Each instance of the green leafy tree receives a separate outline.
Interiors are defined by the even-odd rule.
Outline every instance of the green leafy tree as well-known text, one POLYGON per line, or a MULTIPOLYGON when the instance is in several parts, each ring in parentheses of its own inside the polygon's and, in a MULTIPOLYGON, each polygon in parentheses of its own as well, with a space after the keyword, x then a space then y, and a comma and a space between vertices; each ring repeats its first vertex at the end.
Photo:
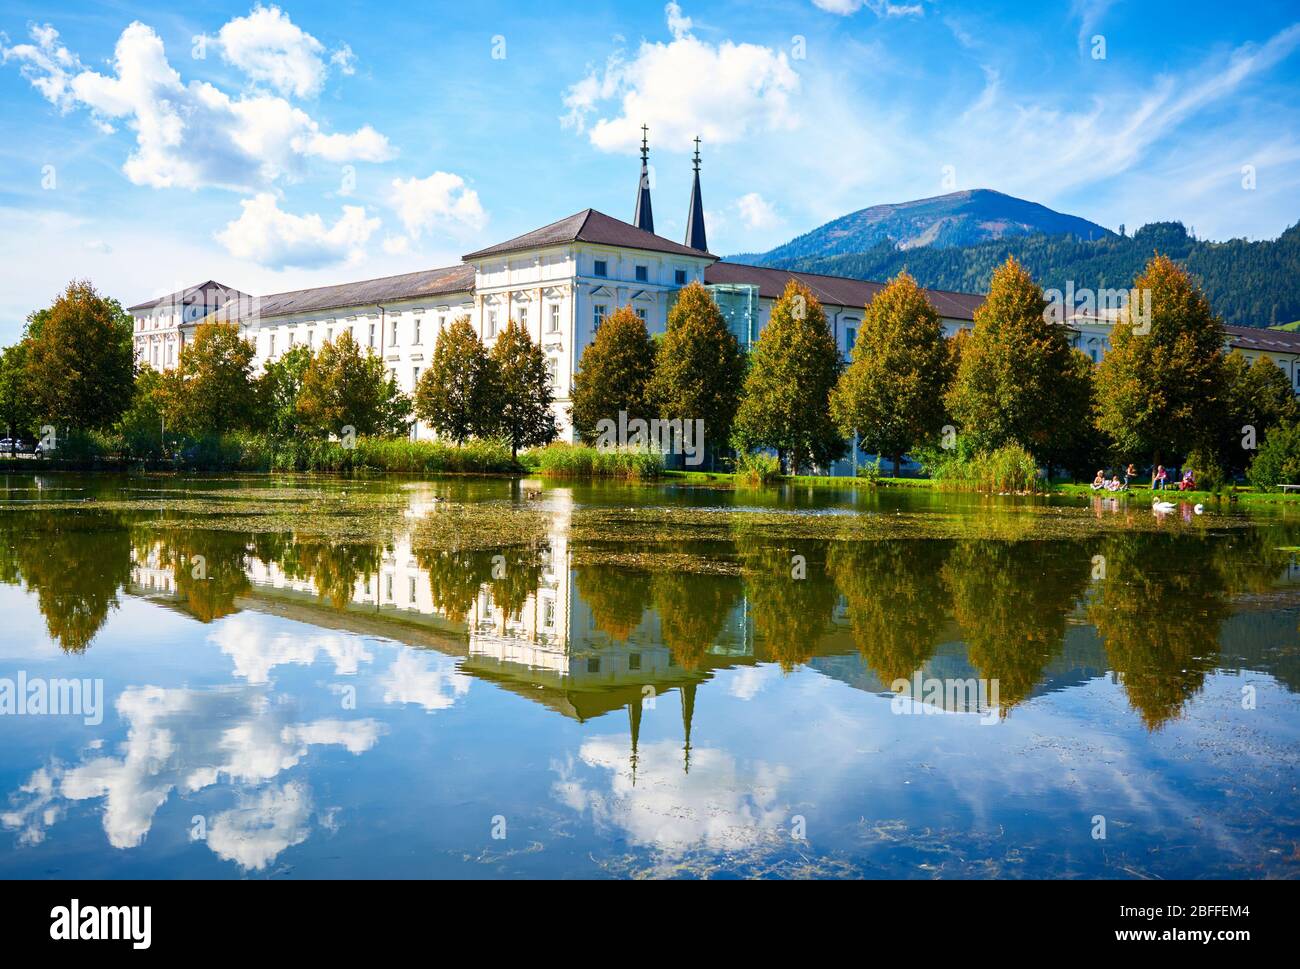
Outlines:
POLYGON ((1251 364, 1240 351, 1234 350, 1224 360, 1225 420, 1221 453, 1225 469, 1235 473, 1244 471, 1252 454, 1266 439, 1270 431, 1284 422, 1293 422, 1300 418, 1300 407, 1287 374, 1265 354, 1251 364))
POLYGON ((298 429, 299 419, 297 406, 306 373, 312 359, 312 352, 305 344, 297 344, 266 365, 262 375, 258 379, 260 400, 264 409, 263 422, 271 433, 279 437, 291 436, 298 429))
POLYGON ((256 353, 252 342, 242 337, 238 324, 222 322, 201 323, 195 330, 193 338, 182 348, 177 367, 165 374, 163 391, 168 425, 184 435, 198 438, 217 435, 251 426, 258 411, 257 389, 252 376, 252 362, 256 353))
POLYGON ((552 408, 553 396, 544 352, 531 341, 526 331, 516 321, 512 320, 498 337, 490 353, 490 413, 495 415, 495 433, 510 442, 513 458, 520 449, 543 445, 555 440, 558 432, 552 408))
POLYGON ((141 367, 136 379, 131 405, 119 420, 116 429, 122 436, 129 453, 136 456, 152 456, 162 454, 165 448, 166 420, 169 387, 167 377, 146 364, 141 367))
POLYGON ((25 340, 4 349, 0 357, 0 429, 6 437, 28 437, 36 428, 37 422, 33 402, 33 392, 28 380, 27 360, 28 344, 25 340))
POLYGON ((931 442, 940 432, 946 416, 943 399, 950 382, 951 352, 946 344, 938 314, 910 274, 904 272, 895 277, 867 306, 850 365, 842 374, 831 396, 831 412, 844 435, 857 434, 864 450, 892 458, 896 476, 902 455, 916 445, 931 442))
POLYGON ((1281 484, 1300 484, 1300 423, 1287 421, 1274 428, 1255 455, 1247 471, 1247 477, 1254 486, 1261 490, 1267 491, 1281 484))
POLYGON ((745 356, 708 290, 697 281, 681 289, 668 316, 666 331, 658 350, 653 374, 647 392, 656 415, 666 420, 703 421, 706 448, 713 454, 730 439, 745 373, 745 356))
POLYGON ((411 410, 410 401, 399 389, 394 378, 388 374, 378 356, 362 348, 346 329, 338 338, 323 345, 312 359, 304 372, 297 400, 297 414, 302 426, 317 433, 343 435, 350 426, 356 435, 401 434, 409 419, 411 410))
POLYGON ((439 435, 462 444, 471 437, 489 435, 495 427, 496 416, 492 412, 492 392, 491 365, 488 353, 472 326, 467 315, 454 321, 439 337, 434 352, 431 366, 422 374, 415 392, 415 413, 418 418, 433 427, 439 435))
POLYGON ((753 350, 735 421, 733 438, 740 449, 770 448, 776 451, 782 466, 794 473, 811 464, 826 466, 846 453, 846 445, 830 414, 830 396, 841 371, 839 355, 822 307, 809 288, 792 278, 777 303, 753 350))
POLYGON ((130 405, 135 368, 131 319, 115 300, 103 298, 88 281, 73 281, 48 310, 35 313, 29 321, 26 357, 27 383, 31 390, 32 409, 38 420, 61 426, 95 430, 111 426, 130 405))
POLYGON ((1087 387, 1078 385, 1086 374, 1069 342, 1066 328, 1046 318, 1047 302, 1040 287, 1012 256, 994 274, 987 299, 976 311, 974 328, 961 344, 959 365, 946 402, 959 432, 978 451, 992 451, 1010 443, 1019 444, 1040 460, 1050 459, 1064 430, 1085 423, 1090 416, 1084 405, 1090 399, 1087 387))
POLYGON ((654 373, 655 349, 644 322, 630 307, 624 305, 603 320, 593 340, 583 352, 574 380, 572 414, 575 427, 584 443, 593 443, 598 436, 597 427, 602 418, 618 421, 620 412, 625 412, 628 420, 639 419, 648 420, 655 414, 647 399, 647 387, 654 373))
POLYGON ((1221 322, 1212 312, 1209 302, 1185 270, 1164 255, 1156 255, 1133 283, 1142 299, 1130 302, 1127 314, 1114 326, 1110 348, 1097 369, 1097 427, 1112 440, 1120 456, 1151 455, 1153 464, 1170 457, 1179 457, 1217 435, 1217 420, 1225 403, 1223 352, 1226 335, 1221 322))

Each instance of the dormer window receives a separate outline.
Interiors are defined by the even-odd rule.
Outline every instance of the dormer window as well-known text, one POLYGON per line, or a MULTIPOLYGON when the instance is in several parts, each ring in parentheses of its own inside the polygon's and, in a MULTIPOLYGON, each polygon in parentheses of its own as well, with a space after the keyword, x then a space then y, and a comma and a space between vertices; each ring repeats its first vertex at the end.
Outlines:
POLYGON ((594 260, 593 275, 600 277, 608 277, 608 266, 606 260, 594 260))

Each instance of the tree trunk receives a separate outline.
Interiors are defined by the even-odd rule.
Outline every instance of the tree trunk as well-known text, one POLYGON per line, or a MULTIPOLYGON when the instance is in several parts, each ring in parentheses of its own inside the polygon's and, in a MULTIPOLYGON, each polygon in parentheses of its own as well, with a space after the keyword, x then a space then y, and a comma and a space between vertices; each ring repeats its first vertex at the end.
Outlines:
POLYGON ((897 478, 901 477, 901 461, 902 457, 901 453, 895 453, 893 456, 893 467, 894 477, 897 478))

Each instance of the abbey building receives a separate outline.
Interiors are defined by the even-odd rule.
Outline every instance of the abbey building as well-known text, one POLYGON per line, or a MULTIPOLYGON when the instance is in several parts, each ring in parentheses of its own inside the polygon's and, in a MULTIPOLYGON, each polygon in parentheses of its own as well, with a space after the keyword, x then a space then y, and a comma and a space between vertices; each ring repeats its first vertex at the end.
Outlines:
MULTIPOLYGON (((601 321, 618 307, 629 306, 644 320, 651 334, 662 333, 677 290, 696 280, 709 288, 742 347, 751 348, 790 278, 804 282, 823 305, 836 342, 847 359, 854 344, 865 308, 884 283, 719 261, 707 246, 697 147, 685 239, 680 243, 655 234, 646 146, 643 140, 640 179, 631 223, 589 208, 532 231, 465 255, 459 265, 380 278, 256 297, 212 281, 131 307, 138 361, 160 370, 175 366, 181 350, 201 321, 235 321, 256 348, 255 367, 259 368, 298 344, 317 347, 346 331, 380 357, 405 393, 413 393, 442 330, 464 314, 489 347, 510 319, 518 321, 546 354, 562 440, 574 440, 570 409, 574 374, 601 321)), ((1300 334, 1229 326, 1230 343, 1251 358, 1266 354, 1285 370, 1300 391, 1300 334)), ((930 290, 926 293, 942 319, 946 336, 971 326, 981 295, 930 290)), ((1113 319, 1077 316, 1069 321, 1073 343, 1097 361, 1104 355, 1113 319)), ((432 438, 431 428, 412 426, 413 437, 432 438)))

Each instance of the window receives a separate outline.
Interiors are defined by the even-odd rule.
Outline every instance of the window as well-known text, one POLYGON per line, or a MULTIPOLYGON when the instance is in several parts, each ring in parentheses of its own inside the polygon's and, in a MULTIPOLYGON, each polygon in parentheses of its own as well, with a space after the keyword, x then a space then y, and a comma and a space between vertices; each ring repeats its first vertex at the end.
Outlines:
POLYGON ((385 597, 387 601, 393 601, 394 595, 393 586, 394 576, 390 573, 385 576, 385 597))
POLYGON ((294 331, 290 330, 287 335, 287 343, 289 347, 293 347, 295 343, 295 335, 294 331))
POLYGON ((595 276, 604 277, 608 276, 607 260, 596 260, 594 263, 593 273, 595 276))
POLYGON ((412 384, 413 388, 418 386, 420 375, 420 366, 415 366, 412 371, 413 375, 413 379, 412 384))
POLYGON ((641 655, 638 653, 631 653, 629 656, 629 671, 639 671, 641 668, 641 655))
POLYGON ((332 342, 333 338, 333 328, 331 327, 326 329, 326 333, 325 338, 327 343, 332 342))
POLYGON ((369 347, 374 348, 376 341, 376 324, 372 323, 369 326, 369 330, 368 343, 369 347))
POLYGON ((528 328, 528 312, 526 307, 519 310, 518 321, 520 328, 526 332, 528 328))
POLYGON ((642 307, 635 308, 635 315, 643 322, 645 322, 647 318, 647 313, 646 309, 642 307))
POLYGON ((558 333, 560 329, 560 308, 559 304, 553 304, 550 306, 549 323, 549 327, 548 332, 554 333, 558 333))
POLYGON ((558 360, 554 357, 548 357, 546 363, 546 371, 549 382, 554 387, 558 379, 558 360))
POLYGON ((590 674, 595 674, 600 672, 600 659, 596 657, 592 657, 587 659, 587 672, 590 674))
POLYGON ((314 344, 314 330, 309 329, 307 334, 308 340, 307 338, 308 347, 312 347, 314 344))
POLYGON ((593 308, 593 312, 594 328, 598 328, 604 320, 607 314, 607 305, 603 304, 596 304, 593 308))
POLYGON ((857 329, 854 327, 847 327, 845 331, 845 341, 846 351, 851 353, 855 346, 857 337, 857 329))
POLYGON ((391 322, 390 327, 390 345, 395 346, 398 344, 398 321, 395 317, 391 322))
POLYGON ((275 334, 271 333, 269 337, 269 346, 268 357, 274 357, 275 353, 275 347, 276 343, 275 334))
POLYGON ((676 269, 674 276, 676 285, 683 286, 687 284, 687 272, 683 269, 676 269))
POLYGON ((644 282, 648 281, 648 267, 643 265, 637 265, 634 270, 635 280, 639 282, 644 282))
POLYGON ((445 330, 446 323, 446 319, 445 315, 441 315, 438 319, 438 330, 440 334, 445 330))
POLYGON ((413 344, 418 345, 421 343, 421 337, 422 319, 417 317, 413 322, 413 344))
POLYGON ((555 605, 554 600, 547 598, 543 604, 543 626, 548 627, 553 627, 555 623, 555 605))
POLYGON ((495 337, 497 324, 497 313, 494 309, 488 312, 487 323, 485 329, 485 338, 495 337))
POLYGON ((416 578, 413 576, 408 578, 408 601, 414 604, 416 597, 416 578))

